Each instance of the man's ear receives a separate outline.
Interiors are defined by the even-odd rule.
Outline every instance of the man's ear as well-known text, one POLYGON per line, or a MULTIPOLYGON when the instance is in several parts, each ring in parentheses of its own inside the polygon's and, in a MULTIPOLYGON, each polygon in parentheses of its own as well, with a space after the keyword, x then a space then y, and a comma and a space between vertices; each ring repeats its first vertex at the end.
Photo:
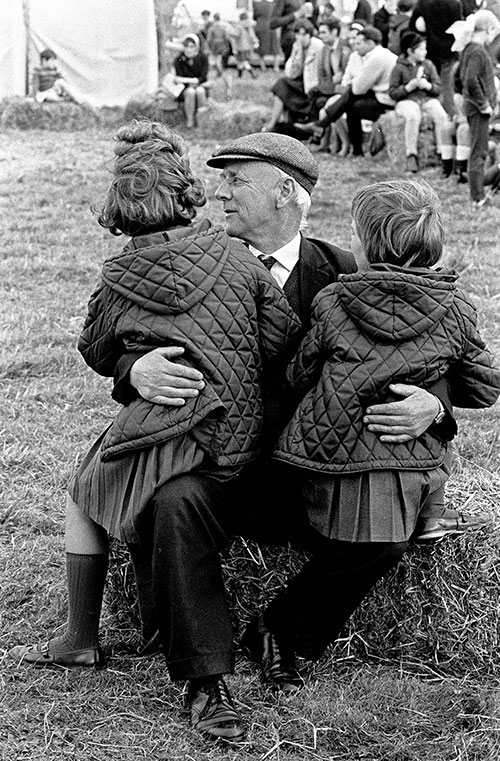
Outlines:
POLYGON ((285 178, 279 185, 278 183, 276 198, 276 208, 281 208, 285 206, 291 200, 293 196, 295 191, 294 182, 292 178, 285 178))

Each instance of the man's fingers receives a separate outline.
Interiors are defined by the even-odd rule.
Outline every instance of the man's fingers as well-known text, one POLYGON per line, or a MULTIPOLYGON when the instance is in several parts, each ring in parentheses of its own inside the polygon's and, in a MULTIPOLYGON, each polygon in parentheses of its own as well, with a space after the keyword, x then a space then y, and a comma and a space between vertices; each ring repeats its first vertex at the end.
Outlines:
POLYGON ((376 431, 382 428, 386 428, 401 425, 401 418, 394 416, 386 416, 370 415, 364 417, 363 420, 364 423, 369 426, 369 430, 375 430, 372 426, 377 426, 376 431))
POLYGON ((406 434, 399 435, 380 435, 380 442, 391 443, 404 443, 413 440, 414 437, 406 434))
POLYGON ((385 424, 380 424, 376 425, 370 424, 368 426, 368 430, 375 433, 380 434, 388 434, 397 436, 402 435, 408 435, 408 428, 400 425, 395 424, 391 425, 387 423, 385 424))
POLYGON ((185 400, 181 398, 176 398, 161 396, 156 396, 148 400, 156 404, 166 405, 171 406, 182 406, 185 404, 185 400))
POLYGON ((147 386, 139 386, 137 389, 140 395, 145 399, 152 402, 164 404, 168 403, 173 399, 178 400, 193 397, 193 398, 199 395, 199 390, 192 388, 177 388, 168 386, 167 388, 147 386), (158 399, 166 400, 168 398, 169 402, 162 401, 158 402, 158 399))

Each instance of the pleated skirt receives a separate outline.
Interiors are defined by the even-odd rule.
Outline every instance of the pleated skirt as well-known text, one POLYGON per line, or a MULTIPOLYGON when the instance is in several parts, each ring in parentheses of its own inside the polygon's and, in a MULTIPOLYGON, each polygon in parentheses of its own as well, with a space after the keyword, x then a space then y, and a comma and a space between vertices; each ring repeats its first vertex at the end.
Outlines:
POLYGON ((325 476, 317 473, 305 478, 302 489, 310 522, 315 529, 326 537, 347 542, 403 542, 408 540, 413 533, 420 514, 440 514, 444 508, 444 486, 450 474, 450 464, 448 459, 441 467, 425 471, 369 471, 346 475, 325 476))
POLYGON ((83 512, 115 538, 130 543, 138 542, 138 527, 143 514, 158 488, 171 479, 200 467, 204 459, 204 452, 189 432, 171 439, 159 445, 129 453, 105 462, 101 461, 101 445, 107 429, 97 439, 81 462, 68 487, 69 494, 83 512))

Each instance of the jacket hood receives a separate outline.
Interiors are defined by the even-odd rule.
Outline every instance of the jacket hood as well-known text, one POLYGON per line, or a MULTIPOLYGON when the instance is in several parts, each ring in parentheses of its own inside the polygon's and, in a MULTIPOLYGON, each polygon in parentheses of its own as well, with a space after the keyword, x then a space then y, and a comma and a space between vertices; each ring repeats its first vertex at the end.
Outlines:
POLYGON ((453 271, 403 268, 383 265, 373 265, 365 272, 342 276, 339 280, 339 295, 343 308, 364 333, 370 334, 378 340, 386 342, 397 342, 413 339, 439 322, 451 307, 456 286, 457 275, 453 271))
POLYGON ((174 228, 168 231, 132 238, 120 254, 107 260, 103 266, 103 280, 112 289, 138 305, 146 307, 150 311, 162 314, 175 314, 185 312, 205 297, 212 289, 228 256, 229 248, 229 239, 221 226, 212 227, 208 219, 196 224, 174 228))

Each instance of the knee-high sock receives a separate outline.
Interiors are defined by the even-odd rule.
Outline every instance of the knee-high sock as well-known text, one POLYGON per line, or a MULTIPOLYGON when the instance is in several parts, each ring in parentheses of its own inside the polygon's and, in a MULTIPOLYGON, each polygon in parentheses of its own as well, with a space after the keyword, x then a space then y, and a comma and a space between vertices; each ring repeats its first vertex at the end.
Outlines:
POLYGON ((108 554, 101 554, 87 555, 66 553, 68 596, 68 622, 66 632, 60 637, 52 639, 50 643, 50 651, 54 652, 89 648, 98 646, 98 633, 103 595, 108 565, 108 554))

